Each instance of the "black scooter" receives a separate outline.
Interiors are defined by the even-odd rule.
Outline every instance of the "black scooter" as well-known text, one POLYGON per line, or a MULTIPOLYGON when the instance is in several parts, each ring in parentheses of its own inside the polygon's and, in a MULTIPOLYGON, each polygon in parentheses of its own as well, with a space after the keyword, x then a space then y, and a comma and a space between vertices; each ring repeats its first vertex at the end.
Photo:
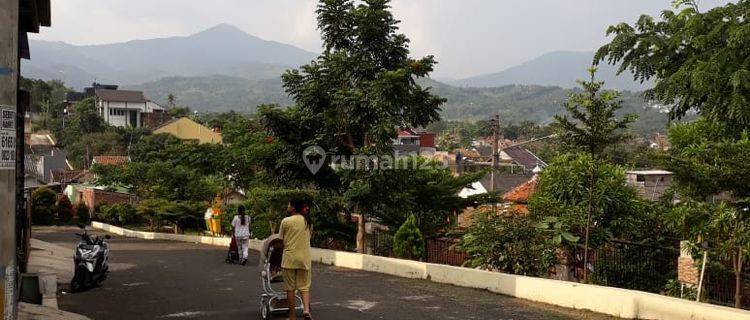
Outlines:
POLYGON ((71 292, 79 292, 97 286, 106 279, 108 271, 108 264, 109 250, 107 240, 111 238, 108 234, 102 238, 98 236, 92 236, 88 234, 84 226, 78 226, 83 229, 83 233, 75 233, 81 240, 77 245, 75 250, 74 259, 75 272, 70 286, 71 292))

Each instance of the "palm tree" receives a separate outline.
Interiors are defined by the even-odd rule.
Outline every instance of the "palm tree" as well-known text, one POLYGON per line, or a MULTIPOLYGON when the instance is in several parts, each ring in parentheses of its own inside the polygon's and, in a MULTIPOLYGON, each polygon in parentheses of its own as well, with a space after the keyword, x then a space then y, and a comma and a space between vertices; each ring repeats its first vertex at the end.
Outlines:
POLYGON ((176 99, 175 95, 171 93, 169 93, 167 99, 168 103, 171 109, 175 107, 176 99))

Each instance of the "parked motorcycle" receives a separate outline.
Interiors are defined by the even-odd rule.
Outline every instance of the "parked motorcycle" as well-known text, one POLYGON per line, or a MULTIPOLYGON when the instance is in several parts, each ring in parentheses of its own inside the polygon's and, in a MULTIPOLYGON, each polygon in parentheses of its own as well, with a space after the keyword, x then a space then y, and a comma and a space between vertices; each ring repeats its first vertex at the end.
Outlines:
POLYGON ((75 250, 74 259, 75 272, 70 286, 71 292, 79 292, 97 286, 106 279, 108 271, 108 263, 109 251, 108 244, 106 240, 110 239, 109 234, 103 237, 89 235, 84 226, 79 226, 84 232, 75 234, 81 239, 77 245, 75 250))

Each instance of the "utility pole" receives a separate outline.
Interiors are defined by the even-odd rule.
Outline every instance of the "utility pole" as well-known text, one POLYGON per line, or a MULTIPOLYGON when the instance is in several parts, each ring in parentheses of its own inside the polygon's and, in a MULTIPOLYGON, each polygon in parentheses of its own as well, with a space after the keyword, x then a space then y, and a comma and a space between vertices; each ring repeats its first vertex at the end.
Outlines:
MULTIPOLYGON (((490 192, 493 193, 496 191, 496 173, 498 168, 499 158, 499 145, 498 140, 500 128, 499 127, 500 119, 499 115, 495 115, 490 121, 490 123, 492 130, 492 154, 491 165, 490 188, 490 192)), ((496 200, 493 204, 493 212, 497 212, 497 205, 496 200)))
POLYGON ((0 0, 0 30, 4 30, 0 35, 0 295, 0 315, 2 319, 11 320, 15 319, 17 314, 16 293, 18 272, 16 265, 16 152, 17 97, 19 66, 19 0, 0 0))

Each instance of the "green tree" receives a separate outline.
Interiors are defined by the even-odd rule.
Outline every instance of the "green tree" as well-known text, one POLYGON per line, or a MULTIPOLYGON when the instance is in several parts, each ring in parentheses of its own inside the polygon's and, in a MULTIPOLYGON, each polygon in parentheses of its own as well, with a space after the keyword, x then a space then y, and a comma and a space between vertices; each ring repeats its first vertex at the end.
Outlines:
POLYGON ((100 206, 98 210, 98 218, 107 223, 123 226, 131 225, 140 222, 140 217, 137 215, 136 210, 131 204, 125 203, 110 204, 112 205, 107 204, 100 206))
MULTIPOLYGON (((530 213, 539 221, 548 222, 547 227, 570 254, 577 247, 583 244, 585 253, 591 248, 597 248, 612 238, 627 238, 628 231, 640 226, 640 216, 646 208, 634 189, 626 185, 625 171, 617 166, 605 163, 595 165, 596 159, 585 153, 561 155, 552 160, 549 166, 540 174, 537 189, 529 202, 530 213), (592 169, 597 179, 591 185, 592 169), (580 244, 578 239, 586 239, 590 241, 580 244), (570 232, 573 236, 565 236, 563 232, 570 232)), ((584 254, 583 264, 587 264, 588 260, 584 254)))
POLYGON ((595 79, 596 67, 589 70, 591 77, 591 81, 578 81, 584 91, 571 94, 565 105, 567 111, 573 120, 569 119, 567 115, 560 115, 554 116, 562 132, 561 138, 570 146, 581 148, 597 158, 601 156, 606 148, 623 141, 626 137, 625 129, 638 118, 632 114, 625 115, 622 119, 616 119, 616 113, 621 107, 618 91, 602 90, 604 83, 595 79))
POLYGON ((174 94, 173 93, 169 93, 167 97, 167 102, 170 108, 174 108, 176 104, 176 98, 174 94))
POLYGON ((620 72, 631 70, 638 81, 654 80, 654 87, 646 92, 647 97, 671 107, 670 115, 673 119, 684 116, 691 110, 696 110, 710 121, 721 122, 733 130, 743 130, 750 127, 750 110, 748 102, 750 95, 750 72, 746 62, 750 57, 750 53, 746 49, 750 44, 750 23, 746 18, 750 11, 750 1, 741 0, 703 12, 699 11, 695 1, 689 0, 675 1, 678 11, 664 10, 660 19, 643 14, 635 24, 620 23, 609 27, 606 34, 613 36, 611 42, 601 47, 594 58, 596 63, 604 61, 619 65, 620 72))
POLYGON ((692 123, 672 125, 669 130, 671 147, 668 152, 667 164, 669 169, 675 173, 677 191, 683 200, 672 212, 669 220, 681 231, 683 236, 694 243, 708 241, 712 254, 711 259, 731 263, 736 279, 735 306, 740 307, 743 295, 741 281, 743 262, 750 260, 750 216, 747 212, 750 193, 746 185, 750 178, 750 165, 747 160, 747 155, 750 151, 750 135, 746 130, 738 137, 727 127, 722 124, 702 118, 692 123))
POLYGON ((31 196, 31 211, 32 223, 36 225, 51 225, 55 223, 56 208, 55 204, 57 199, 57 194, 52 190, 42 186, 34 191, 31 196))
POLYGON ((401 258, 422 260, 425 256, 425 240, 416 222, 416 217, 410 214, 404 223, 395 234, 394 239, 394 252, 395 256, 401 258))
MULTIPOLYGON (((573 148, 583 149, 593 157, 589 171, 589 178, 587 186, 589 199, 585 202, 589 205, 584 215, 586 219, 586 225, 584 235, 584 266, 587 265, 590 236, 590 225, 596 210, 601 208, 594 207, 594 197, 597 192, 597 187, 599 159, 607 148, 624 140, 626 136, 623 132, 637 118, 633 115, 627 115, 622 119, 616 119, 616 113, 621 107, 621 103, 618 99, 619 94, 615 91, 601 91, 604 83, 595 79, 596 67, 589 70, 591 77, 591 81, 578 81, 583 88, 583 92, 571 94, 566 106, 567 111, 574 120, 572 121, 565 115, 555 117, 562 135, 561 139, 573 148)), ((585 266, 583 273, 584 282, 588 281, 588 271, 585 266)))
POLYGON ((168 111, 171 117, 176 118, 188 117, 192 113, 189 111, 191 111, 189 107, 180 107, 176 106, 171 108, 168 111))
POLYGON ((68 224, 72 221, 74 214, 73 207, 68 197, 63 195, 57 202, 56 209, 57 207, 57 219, 59 223, 64 224, 68 224))
MULTIPOLYGON (((747 259, 745 236, 747 187, 743 186, 749 178, 745 156, 750 150, 747 137, 750 133, 750 110, 748 102, 750 95, 750 73, 746 62, 750 56, 746 49, 750 43, 750 23, 746 18, 750 9, 750 1, 742 0, 717 7, 705 12, 700 12, 694 0, 675 0, 677 12, 669 10, 663 11, 660 20, 643 14, 634 26, 623 23, 609 28, 608 34, 614 35, 611 42, 600 48, 595 57, 596 62, 606 61, 620 66, 620 71, 631 70, 639 80, 654 80, 654 88, 646 92, 648 97, 671 107, 670 117, 681 118, 693 109, 703 118, 693 124, 673 126, 669 133, 671 144, 667 164, 675 173, 678 191, 688 200, 675 210, 673 219, 693 241, 714 240, 713 246, 731 252, 736 275, 741 270, 743 258, 747 259), (719 203, 715 197, 720 192, 730 195, 729 199, 719 203), (702 224, 685 224, 696 217, 702 217, 702 224)), ((741 299, 741 286, 737 285, 735 301, 738 306, 741 299)))
POLYGON ((182 233, 187 225, 197 225, 197 222, 203 219, 203 213, 205 209, 205 202, 185 201, 172 201, 160 198, 145 199, 137 206, 136 211, 138 216, 146 220, 151 230, 158 231, 166 223, 173 224, 175 233, 182 233))
POLYGON ((458 193, 466 186, 480 179, 487 173, 480 172, 455 177, 448 168, 443 167, 441 163, 416 156, 396 160, 393 164, 374 170, 368 175, 361 175, 356 170, 342 170, 343 181, 348 184, 344 197, 345 201, 357 204, 359 208, 377 219, 382 223, 394 229, 403 224, 410 214, 416 218, 416 222, 420 230, 429 236, 450 228, 450 220, 453 215, 467 207, 476 205, 475 198, 465 199, 458 197, 458 193))
POLYGON ((79 202, 75 207, 75 222, 78 224, 88 225, 89 224, 91 219, 90 214, 90 210, 88 206, 83 202, 79 202))
POLYGON ((174 201, 195 201, 210 202, 222 189, 225 183, 224 178, 216 175, 203 175, 197 170, 185 165, 176 165, 166 161, 148 162, 130 162, 125 167, 106 165, 99 165, 92 167, 92 172, 96 174, 98 184, 110 186, 125 186, 133 193, 144 199, 155 198, 161 198, 174 201))
MULTIPOLYGON (((436 62, 432 56, 416 59, 409 58, 408 40, 405 35, 398 33, 398 22, 390 13, 390 0, 366 0, 356 4, 351 0, 321 0, 317 8, 318 26, 322 33, 324 52, 314 61, 298 69, 289 71, 282 76, 284 87, 294 100, 296 106, 287 112, 297 119, 292 121, 303 125, 309 117, 315 128, 305 136, 306 144, 317 144, 335 152, 363 152, 362 148, 382 154, 391 154, 391 142, 396 136, 398 127, 425 126, 431 122, 439 119, 439 107, 445 100, 435 96, 416 82, 416 78, 424 78, 432 71, 436 62)), ((289 129, 272 125, 271 130, 276 134, 289 129)), ((265 116, 272 110, 260 110, 265 116)))
POLYGON ((29 92, 31 96, 31 111, 40 113, 42 116, 42 121, 41 128, 48 130, 55 131, 61 129, 61 119, 63 115, 63 110, 65 106, 64 101, 66 93, 73 90, 66 87, 62 81, 56 80, 47 81, 36 79, 30 79, 22 77, 20 87, 29 92))
POLYGON ((500 215, 491 211, 477 211, 473 217, 474 221, 468 228, 461 241, 460 248, 469 255, 465 263, 467 267, 501 271, 522 275, 546 277, 556 260, 555 247, 543 231, 537 227, 536 220, 529 216, 511 215, 500 215))

